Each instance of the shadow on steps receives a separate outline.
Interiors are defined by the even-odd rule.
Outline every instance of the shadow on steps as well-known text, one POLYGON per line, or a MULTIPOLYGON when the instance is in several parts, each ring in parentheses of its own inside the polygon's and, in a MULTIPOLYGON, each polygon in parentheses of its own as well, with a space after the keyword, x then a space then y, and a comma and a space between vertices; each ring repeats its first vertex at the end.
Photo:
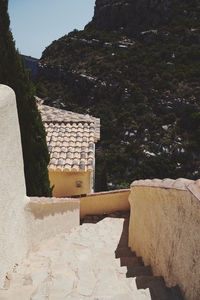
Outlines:
POLYGON ((91 223, 95 224, 107 217, 120 218, 124 218, 123 230, 116 250, 115 251, 115 257, 120 259, 121 266, 126 266, 127 270, 126 277, 128 278, 132 277, 136 277, 136 282, 138 289, 144 289, 149 288, 152 300, 184 300, 181 294, 179 287, 177 286, 170 288, 166 287, 163 277, 157 276, 153 276, 151 266, 145 266, 141 257, 137 257, 135 252, 132 252, 128 245, 128 239, 129 219, 130 215, 129 211, 117 211, 112 213, 100 215, 88 215, 84 217, 81 221, 81 225, 85 223, 91 223))
POLYGON ((184 299, 181 294, 180 288, 177 286, 170 288, 166 287, 163 277, 153 276, 151 266, 144 266, 144 264, 141 257, 137 257, 135 252, 132 252, 128 245, 128 239, 129 217, 129 213, 126 214, 123 226, 122 234, 120 238, 118 246, 115 252, 115 257, 120 258, 121 266, 126 266, 127 270, 126 277, 128 278, 132 277, 136 277, 136 282, 138 289, 144 289, 149 288, 152 300, 182 300, 184 299))
POLYGON ((87 215, 79 221, 81 225, 85 223, 91 223, 95 224, 107 217, 114 218, 122 218, 126 219, 129 214, 129 211, 114 211, 116 212, 101 214, 103 215, 87 215))

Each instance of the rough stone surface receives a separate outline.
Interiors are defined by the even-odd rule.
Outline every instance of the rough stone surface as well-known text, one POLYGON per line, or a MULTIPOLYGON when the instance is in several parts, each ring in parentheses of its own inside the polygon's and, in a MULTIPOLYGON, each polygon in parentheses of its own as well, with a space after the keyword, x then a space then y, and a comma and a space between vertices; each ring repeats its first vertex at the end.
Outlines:
POLYGON ((28 257, 24 259, 22 264, 16 266, 8 276, 5 289, 0 291, 0 300, 42 300, 82 300, 86 299, 95 300, 151 300, 149 289, 143 290, 137 290, 135 278, 126 278, 127 267, 120 267, 120 260, 115 258, 115 251, 119 242, 122 231, 124 219, 120 218, 106 218, 96 224, 84 224, 70 231, 70 233, 60 234, 53 238, 47 240, 40 243, 40 247, 34 252, 29 253, 28 257))
POLYGON ((96 0, 95 11, 94 16, 92 22, 86 26, 102 30, 121 30, 130 35, 137 34, 144 31, 153 29, 163 24, 167 24, 176 16, 174 7, 182 2, 179 0, 118 0, 120 1, 112 0, 96 0))

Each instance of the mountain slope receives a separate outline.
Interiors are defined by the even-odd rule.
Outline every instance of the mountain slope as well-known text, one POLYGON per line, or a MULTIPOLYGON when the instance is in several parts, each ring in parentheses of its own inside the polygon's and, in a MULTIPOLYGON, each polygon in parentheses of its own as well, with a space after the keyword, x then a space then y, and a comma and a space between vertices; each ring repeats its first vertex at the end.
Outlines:
MULTIPOLYGON (((176 9, 177 5, 185 1, 175 0, 133 0, 97 0, 96 2, 93 20, 88 24, 86 28, 94 28, 100 30, 120 30, 132 36, 142 31, 152 29, 158 26, 166 24, 175 19, 177 16, 178 11, 176 9)), ((180 11, 178 15, 180 16, 180 11)))
POLYGON ((120 22, 112 22, 112 26, 106 24, 110 18, 109 11, 118 21, 118 11, 115 16, 116 1, 108 0, 103 1, 97 0, 94 18, 83 31, 74 31, 54 42, 44 50, 40 63, 38 82, 38 96, 45 96, 48 104, 79 112, 86 112, 101 118, 101 141, 97 147, 97 189, 105 189, 108 183, 111 187, 125 187, 133 180, 138 178, 169 177, 174 178, 179 177, 198 178, 200 174, 200 156, 199 152, 200 138, 200 107, 199 103, 200 91, 200 42, 199 1, 168 1, 120 1, 121 9, 121 16, 127 23, 122 29, 120 22), (148 17, 141 27, 140 19, 144 19, 142 8, 147 2, 155 6, 162 16, 161 21, 150 23, 151 19, 155 21, 153 8, 146 8, 145 13, 148 17), (133 9, 127 10, 127 2, 135 8, 137 3, 137 12, 133 9), (135 19, 136 25, 132 25, 130 18, 135 19))

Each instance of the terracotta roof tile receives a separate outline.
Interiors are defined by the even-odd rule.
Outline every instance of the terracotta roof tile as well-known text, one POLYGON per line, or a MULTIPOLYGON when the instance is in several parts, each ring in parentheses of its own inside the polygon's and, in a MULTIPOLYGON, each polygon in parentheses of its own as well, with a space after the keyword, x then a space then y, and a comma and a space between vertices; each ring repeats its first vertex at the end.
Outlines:
POLYGON ((96 141, 100 139, 100 119, 91 116, 87 114, 85 115, 72 112, 44 105, 38 104, 38 107, 41 113, 42 119, 43 122, 52 124, 53 123, 60 123, 64 127, 66 126, 66 122, 68 124, 67 128, 72 128, 70 127, 79 128, 85 128, 94 127, 95 137, 96 141))
POLYGON ((44 105, 40 105, 39 108, 47 135, 47 143, 50 154, 50 158, 49 169, 53 170, 68 171, 92 171, 94 166, 94 144, 99 138, 100 134, 100 120, 88 115, 83 115, 50 107, 44 105))
POLYGON ((63 171, 71 171, 71 165, 66 164, 63 169, 63 171))

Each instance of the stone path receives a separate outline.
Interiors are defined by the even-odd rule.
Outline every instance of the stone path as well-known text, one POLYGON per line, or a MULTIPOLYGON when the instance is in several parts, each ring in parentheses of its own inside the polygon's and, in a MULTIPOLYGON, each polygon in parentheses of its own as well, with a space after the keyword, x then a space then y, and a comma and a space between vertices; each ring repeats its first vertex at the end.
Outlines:
POLYGON ((0 300, 82 300, 86 299, 95 300, 151 300, 149 289, 144 289, 137 290, 135 278, 126 278, 127 267, 120 267, 120 259, 115 259, 115 253, 122 231, 124 219, 114 218, 106 218, 96 224, 85 224, 71 231, 71 233, 58 235, 52 239, 44 241, 36 251, 30 253, 22 263, 14 268, 12 273, 8 274, 4 290, 0 290, 0 300))

